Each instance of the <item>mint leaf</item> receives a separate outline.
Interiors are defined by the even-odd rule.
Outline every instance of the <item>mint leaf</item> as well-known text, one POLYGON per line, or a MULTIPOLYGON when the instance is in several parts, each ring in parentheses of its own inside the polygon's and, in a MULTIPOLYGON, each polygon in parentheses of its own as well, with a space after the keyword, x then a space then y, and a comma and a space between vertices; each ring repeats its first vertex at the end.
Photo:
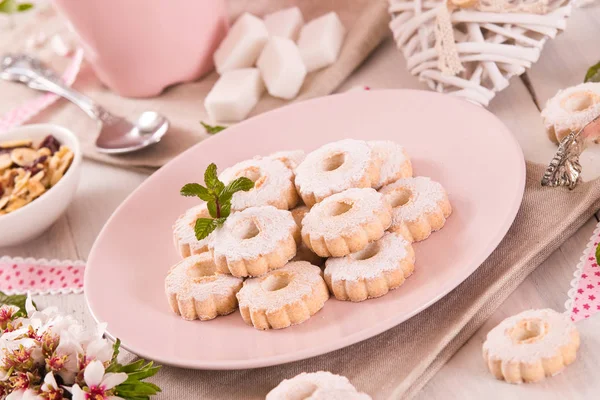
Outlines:
POLYGON ((205 218, 197 218, 194 229, 197 240, 202 240, 208 236, 217 228, 217 224, 215 219, 205 218))
POLYGON ((212 162, 207 168, 205 172, 204 177, 205 183, 208 189, 218 196, 223 189, 225 185, 218 179, 217 166, 212 162))
POLYGON ((180 193, 183 196, 189 197, 190 196, 196 196, 205 201, 209 201, 214 200, 214 196, 210 193, 208 189, 201 185, 196 183, 188 183, 181 188, 180 193))
POLYGON ((206 122, 200 121, 201 125, 205 128, 207 134, 215 134, 227 128, 226 126, 215 125, 213 126, 210 125, 205 123, 206 122))
POLYGON ((219 195, 219 202, 224 203, 230 202, 232 197, 235 192, 242 191, 248 191, 254 187, 254 182, 248 178, 244 177, 240 177, 233 181, 228 184, 219 195))
POLYGON ((220 218, 221 216, 224 220, 225 219, 230 215, 231 211, 231 201, 226 201, 228 202, 221 203, 220 210, 220 218))
POLYGON ((219 208, 216 201, 210 201, 206 203, 207 207, 207 208, 211 217, 216 218, 220 217, 221 216, 219 212, 218 211, 219 208))
POLYGON ((585 82, 600 82, 600 62, 598 62, 598 63, 589 68, 585 76, 584 81, 585 82))
POLYGON ((23 12, 28 10, 34 7, 35 6, 31 3, 20 3, 17 8, 18 12, 23 12))
POLYGON ((18 317, 26 316, 25 306, 27 295, 7 295, 0 291, 0 305, 11 305, 15 306, 19 308, 19 312, 14 315, 18 317))
POLYGON ((599 244, 596 249, 595 253, 596 263, 600 265, 600 244, 599 244))

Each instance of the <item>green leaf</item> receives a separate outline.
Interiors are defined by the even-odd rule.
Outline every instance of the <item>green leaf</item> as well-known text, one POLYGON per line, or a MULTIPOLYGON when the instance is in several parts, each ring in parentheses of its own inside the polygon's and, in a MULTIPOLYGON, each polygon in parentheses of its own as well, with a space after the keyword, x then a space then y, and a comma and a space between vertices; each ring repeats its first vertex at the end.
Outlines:
POLYGON ((206 203, 207 207, 208 210, 211 217, 215 218, 219 217, 219 216, 217 212, 217 205, 216 201, 211 201, 206 203))
POLYGON ((219 196, 219 201, 223 204, 230 202, 232 197, 235 192, 242 191, 247 191, 251 190, 254 186, 254 182, 248 178, 244 177, 240 177, 235 180, 229 183, 222 191, 219 196))
POLYGON ((31 3, 20 3, 17 8, 18 12, 23 12, 28 10, 34 7, 35 6, 31 3))
POLYGON ((189 197, 192 196, 196 196, 205 201, 209 201, 214 200, 214 196, 211 194, 207 188, 199 184, 195 183, 188 183, 181 188, 180 193, 183 196, 189 197))
POLYGON ((204 180, 206 185, 208 189, 218 196, 223 189, 225 185, 218 179, 217 166, 212 162, 207 168, 204 175, 204 180))
POLYGON ((217 226, 214 219, 204 218, 200 218, 196 220, 195 227, 195 233, 197 240, 201 240, 205 238, 217 228, 217 226))
POLYGON ((116 340, 114 344, 113 345, 113 356, 112 356, 110 364, 112 364, 117 363, 117 359, 120 352, 120 348, 121 342, 119 338, 116 338, 116 340))
POLYGON ((231 211, 231 201, 228 201, 224 203, 221 203, 220 212, 220 217, 224 219, 225 219, 230 215, 231 211))
POLYGON ((205 123, 206 122, 200 121, 201 125, 205 128, 207 134, 215 134, 227 128, 226 126, 215 125, 213 126, 210 125, 205 123))
POLYGON ((0 2, 0 13, 11 14, 17 11, 18 10, 18 6, 15 0, 4 0, 0 2))
POLYGON ((585 82, 600 82, 600 62, 598 62, 598 63, 589 68, 585 76, 584 81, 585 82))
POLYGON ((204 175, 204 181, 206 185, 209 190, 214 190, 215 186, 217 185, 218 177, 217 167, 215 163, 211 163, 206 169, 204 175))
POLYGON ((25 305, 27 299, 27 295, 7 295, 0 291, 0 305, 12 305, 18 307, 20 311, 15 314, 18 317, 22 316, 26 316, 26 312, 25 305))
POLYGON ((600 265, 600 244, 599 244, 596 249, 595 253, 596 263, 600 265))

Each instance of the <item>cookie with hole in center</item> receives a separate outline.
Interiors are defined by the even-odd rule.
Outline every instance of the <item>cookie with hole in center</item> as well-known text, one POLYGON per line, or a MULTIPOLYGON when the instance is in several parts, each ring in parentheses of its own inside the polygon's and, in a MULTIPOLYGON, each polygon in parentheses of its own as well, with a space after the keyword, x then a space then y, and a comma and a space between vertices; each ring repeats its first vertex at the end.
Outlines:
POLYGON ((284 380, 267 394, 266 400, 288 400, 292 399, 313 400, 370 400, 371 397, 363 393, 358 392, 345 376, 336 375, 326 371, 308 373, 304 372, 290 379, 284 380))
POLYGON ((363 249, 370 243, 381 238, 391 223, 391 208, 382 195, 371 188, 358 189, 354 188, 331 196, 312 207, 302 222, 302 240, 313 252, 322 257, 341 257, 363 249))
POLYGON ((322 309, 329 296, 329 292, 322 276, 322 272, 320 268, 304 261, 289 263, 285 266, 262 276, 245 280, 242 288, 237 295, 243 320, 249 325, 261 330, 274 329, 281 329, 304 322, 316 313, 322 309))
POLYGON ((222 226, 213 232, 209 247, 219 271, 227 271, 237 277, 258 276, 283 266, 296 255, 297 243, 299 239, 299 229, 289 211, 278 209, 272 206, 265 206, 261 207, 252 207, 230 215, 222 226))
POLYGON ((504 320, 489 332, 483 345, 483 356, 488 368, 496 378, 512 383, 535 382, 541 381, 547 376, 553 376, 559 373, 567 366, 575 361, 580 342, 579 334, 575 325, 567 315, 559 313, 551 309, 541 309, 537 310, 528 310, 504 320))
POLYGON ((173 227, 173 238, 175 247, 181 256, 183 258, 191 256, 193 254, 200 254, 208 251, 208 245, 211 235, 201 240, 197 240, 194 229, 197 218, 211 218, 205 202, 201 204, 189 209, 177 219, 173 227))
POLYGON ((440 229, 445 225, 446 220, 452 212, 452 208, 445 190, 441 184, 426 177, 414 177, 401 179, 382 188, 379 192, 383 194, 388 202, 392 207, 392 222, 390 230, 399 232, 412 242, 420 241, 429 237, 431 233, 440 229))
POLYGON ((358 302, 382 296, 402 285, 405 281, 414 272, 415 255, 411 243, 399 233, 387 232, 382 238, 370 244, 363 250, 338 258, 330 258, 326 260, 324 275, 325 281, 337 300, 358 302))
POLYGON ((367 142, 361 140, 347 139, 327 144, 308 154, 302 162, 296 169, 295 185, 304 203, 310 207, 328 197, 350 188, 367 188, 374 187, 379 179, 379 171, 382 160, 374 156, 374 152, 367 142))
POLYGON ((204 320, 213 319, 220 315, 225 315, 231 313, 237 309, 237 301, 236 294, 242 286, 242 279, 219 273, 209 253, 203 253, 198 255, 193 255, 182 260, 171 268, 165 280, 165 290, 168 301, 173 311, 184 319, 189 320, 199 319, 204 320))

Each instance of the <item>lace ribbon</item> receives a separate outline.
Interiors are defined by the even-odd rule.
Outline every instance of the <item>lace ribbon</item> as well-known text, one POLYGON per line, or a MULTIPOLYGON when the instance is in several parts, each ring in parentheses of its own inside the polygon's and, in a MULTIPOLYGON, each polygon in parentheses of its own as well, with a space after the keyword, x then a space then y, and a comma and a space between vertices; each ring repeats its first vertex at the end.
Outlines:
POLYGON ((46 294, 58 294, 81 293, 83 290, 83 278, 85 265, 83 261, 34 259, 30 258, 25 259, 18 257, 14 258, 6 257, 0 257, 0 291, 9 294, 24 294, 29 292, 33 295, 46 294))

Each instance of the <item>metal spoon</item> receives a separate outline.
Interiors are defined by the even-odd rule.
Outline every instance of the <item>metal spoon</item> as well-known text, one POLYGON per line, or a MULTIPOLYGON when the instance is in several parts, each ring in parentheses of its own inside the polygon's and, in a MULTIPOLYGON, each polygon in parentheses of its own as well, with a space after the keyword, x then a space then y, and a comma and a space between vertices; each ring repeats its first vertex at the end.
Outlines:
POLYGON ((23 54, 8 54, 0 59, 0 79, 23 83, 34 89, 51 92, 70 100, 100 124, 101 128, 96 141, 97 150, 104 153, 115 154, 126 153, 139 150, 159 142, 168 130, 170 123, 164 116, 152 111, 143 112, 133 123, 121 117, 112 114, 88 97, 66 85, 55 73, 36 59, 23 54))

